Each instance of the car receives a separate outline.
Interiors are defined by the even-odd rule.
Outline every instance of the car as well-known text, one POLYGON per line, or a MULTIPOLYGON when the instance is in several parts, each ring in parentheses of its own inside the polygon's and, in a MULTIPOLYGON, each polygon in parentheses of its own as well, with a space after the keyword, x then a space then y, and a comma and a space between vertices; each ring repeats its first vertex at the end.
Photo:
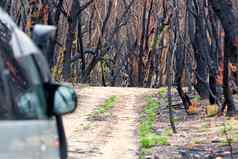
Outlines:
POLYGON ((0 159, 67 159, 67 143, 65 135, 62 117, 63 115, 74 112, 77 106, 77 95, 75 91, 71 86, 61 85, 53 81, 51 77, 49 66, 48 66, 45 54, 48 49, 49 45, 43 45, 40 43, 46 43, 53 36, 55 28, 51 26, 36 25, 33 31, 32 36, 33 40, 16 26, 11 17, 0 8, 0 79, 0 130, 0 159))

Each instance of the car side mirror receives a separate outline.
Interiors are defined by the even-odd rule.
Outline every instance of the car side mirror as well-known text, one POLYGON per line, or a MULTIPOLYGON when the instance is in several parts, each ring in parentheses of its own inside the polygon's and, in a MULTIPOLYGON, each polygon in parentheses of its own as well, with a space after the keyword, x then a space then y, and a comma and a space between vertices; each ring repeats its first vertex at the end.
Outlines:
POLYGON ((53 114, 58 115, 62 115, 74 112, 77 106, 77 95, 74 89, 68 86, 59 86, 55 92, 54 97, 53 110, 53 114))
POLYGON ((43 53, 47 59, 49 59, 51 54, 50 51, 52 50, 53 44, 55 40, 56 28, 55 26, 45 25, 37 24, 33 27, 32 38, 32 39, 34 42, 43 53))

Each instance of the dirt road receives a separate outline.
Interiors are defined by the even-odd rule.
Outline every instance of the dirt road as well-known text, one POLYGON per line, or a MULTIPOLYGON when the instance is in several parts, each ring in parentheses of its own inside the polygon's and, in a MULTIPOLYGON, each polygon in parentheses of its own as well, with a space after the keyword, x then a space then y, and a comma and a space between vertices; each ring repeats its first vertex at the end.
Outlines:
POLYGON ((78 108, 74 114, 65 117, 64 120, 67 138, 68 138, 69 149, 69 153, 70 159, 136 159, 138 150, 137 137, 136 131, 138 123, 139 116, 139 112, 145 104, 144 100, 144 96, 156 93, 156 90, 151 89, 127 88, 112 88, 108 87, 104 88, 100 87, 90 87, 78 90, 79 98, 79 104, 78 108), (101 121, 90 120, 90 115, 94 112, 96 107, 100 106, 107 99, 112 96, 117 96, 118 99, 114 107, 111 111, 111 116, 101 121))

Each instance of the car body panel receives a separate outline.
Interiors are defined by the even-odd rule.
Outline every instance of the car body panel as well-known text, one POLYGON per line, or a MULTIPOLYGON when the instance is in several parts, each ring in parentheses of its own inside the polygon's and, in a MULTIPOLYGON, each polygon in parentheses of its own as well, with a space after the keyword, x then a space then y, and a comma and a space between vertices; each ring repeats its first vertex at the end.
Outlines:
POLYGON ((0 138, 0 158, 3 159, 49 159, 59 159, 59 148, 57 132, 55 120, 37 120, 33 121, 2 121, 0 124, 1 133, 0 138))

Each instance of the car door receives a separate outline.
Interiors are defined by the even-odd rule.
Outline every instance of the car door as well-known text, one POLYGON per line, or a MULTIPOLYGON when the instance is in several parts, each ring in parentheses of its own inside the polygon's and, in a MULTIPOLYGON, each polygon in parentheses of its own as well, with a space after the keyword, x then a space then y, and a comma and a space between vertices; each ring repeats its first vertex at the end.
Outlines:
POLYGON ((59 159, 59 148, 57 128, 54 118, 49 119, 47 116, 47 106, 46 104, 43 86, 37 69, 31 55, 15 57, 11 46, 0 37, 0 90, 0 130, 0 158, 13 159, 39 159, 52 158, 59 159))

